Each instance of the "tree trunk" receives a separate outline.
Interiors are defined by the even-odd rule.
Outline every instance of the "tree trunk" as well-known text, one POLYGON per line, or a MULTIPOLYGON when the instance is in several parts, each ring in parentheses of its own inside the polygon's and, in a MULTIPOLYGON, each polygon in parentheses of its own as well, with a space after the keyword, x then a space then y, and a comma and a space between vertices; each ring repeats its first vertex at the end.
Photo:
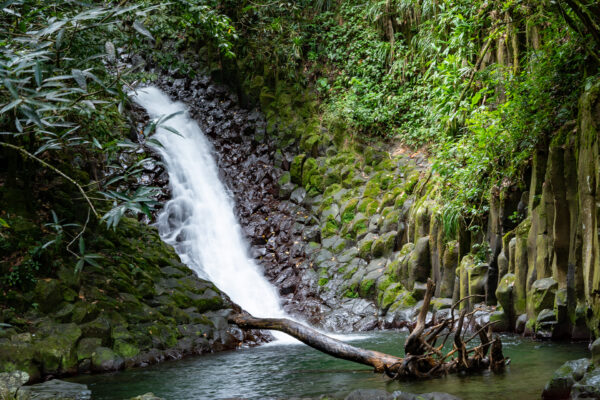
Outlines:
POLYGON ((386 368, 391 368, 394 364, 402 362, 402 358, 375 351, 355 347, 348 344, 325 335, 309 327, 288 319, 262 318, 255 318, 249 315, 236 314, 229 317, 229 322, 235 324, 242 329, 262 329, 277 330, 285 333, 318 350, 334 357, 356 362, 365 365, 374 367, 375 371, 380 372, 384 372, 386 368))
POLYGON ((266 329, 282 331, 310 346, 329 355, 373 367, 376 372, 384 373, 393 379, 408 378, 429 378, 459 371, 472 371, 490 368, 495 371, 501 370, 508 360, 503 357, 500 338, 492 338, 491 328, 487 334, 490 323, 482 327, 476 325, 477 332, 470 338, 465 341, 461 335, 467 328, 464 324, 466 318, 471 317, 474 312, 468 313, 464 309, 456 322, 454 316, 454 309, 463 299, 454 305, 451 309, 449 317, 436 322, 432 319, 433 326, 427 326, 426 317, 430 301, 435 289, 434 281, 428 280, 425 298, 415 327, 405 343, 406 356, 403 358, 371 350, 362 349, 332 338, 302 324, 288 319, 256 318, 244 313, 234 314, 229 317, 229 322, 235 324, 242 329, 266 329), (453 349, 446 354, 442 353, 445 343, 454 332, 453 349), (475 337, 479 337, 481 345, 467 349, 467 344, 475 337), (442 343, 436 348, 436 341, 440 336, 444 336, 442 343), (489 357, 486 355, 491 346, 492 350, 489 357))

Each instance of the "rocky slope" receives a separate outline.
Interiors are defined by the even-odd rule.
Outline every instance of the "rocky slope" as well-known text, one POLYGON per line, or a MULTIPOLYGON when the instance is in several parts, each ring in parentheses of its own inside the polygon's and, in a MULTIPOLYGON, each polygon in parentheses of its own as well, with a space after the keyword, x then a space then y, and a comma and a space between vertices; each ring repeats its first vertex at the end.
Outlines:
MULTIPOLYGON (((4 287, 0 318, 0 371, 26 370, 32 380, 79 373, 117 370, 125 367, 144 366, 166 360, 178 359, 189 354, 197 354, 236 348, 243 343, 251 344, 260 339, 229 326, 225 317, 237 307, 211 283, 197 278, 193 272, 180 262, 173 250, 161 241, 155 229, 133 220, 124 219, 115 233, 98 228, 95 240, 89 244, 104 256, 97 266, 86 265, 79 276, 75 275, 71 266, 67 264, 60 267, 57 272, 37 281, 32 290, 23 292, 4 287)), ((20 231, 21 235, 33 232, 20 231)))

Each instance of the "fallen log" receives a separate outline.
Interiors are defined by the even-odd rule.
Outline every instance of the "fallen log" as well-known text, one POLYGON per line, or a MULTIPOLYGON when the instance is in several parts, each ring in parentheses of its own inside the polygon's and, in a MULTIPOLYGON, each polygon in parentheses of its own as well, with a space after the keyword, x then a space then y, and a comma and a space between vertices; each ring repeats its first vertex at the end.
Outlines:
POLYGON ((456 322, 454 316, 454 309, 461 301, 457 302, 451 309, 450 316, 435 322, 433 326, 427 327, 426 316, 435 287, 434 281, 428 280, 424 302, 418 316, 416 325, 407 339, 404 348, 406 357, 399 357, 371 350, 356 347, 330 337, 314 329, 292 320, 281 318, 256 318, 246 313, 231 314, 228 321, 243 329, 264 329, 281 331, 318 350, 334 357, 351 361, 373 367, 375 372, 384 373, 393 379, 414 378, 430 378, 460 371, 476 371, 490 368, 494 371, 501 371, 508 361, 502 353, 502 346, 499 337, 494 337, 489 325, 482 327, 476 324, 476 333, 465 341, 463 336, 466 331, 465 320, 473 315, 464 309, 456 322), (453 349, 443 354, 444 344, 453 333, 453 349), (475 337, 479 338, 481 343, 477 346, 468 349, 467 344, 475 337), (444 334, 445 337, 440 345, 436 347, 437 338, 444 334))

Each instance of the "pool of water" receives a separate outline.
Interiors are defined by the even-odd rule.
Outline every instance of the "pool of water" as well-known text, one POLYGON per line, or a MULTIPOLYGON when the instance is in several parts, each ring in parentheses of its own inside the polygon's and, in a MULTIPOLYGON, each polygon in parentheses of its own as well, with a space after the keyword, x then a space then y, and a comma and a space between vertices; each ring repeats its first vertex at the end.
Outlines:
MULTIPOLYGON (((271 344, 255 348, 199 356, 149 367, 110 374, 81 376, 71 380, 87 384, 92 391, 94 399, 122 399, 149 392, 168 399, 178 400, 191 399, 222 399, 234 397, 253 399, 268 397, 314 397, 324 394, 342 396, 357 388, 371 388, 382 389, 392 392, 398 390, 416 393, 437 391, 450 393, 465 399, 539 399, 544 385, 558 367, 567 360, 588 357, 587 344, 537 342, 530 339, 507 335, 503 336, 504 354, 513 360, 510 365, 502 375, 486 372, 473 375, 451 375, 433 380, 402 382, 391 381, 379 374, 374 374, 370 368, 328 356, 299 343, 291 344, 271 344)), ((396 332, 377 332, 352 338, 353 345, 401 356, 405 334, 396 332)))

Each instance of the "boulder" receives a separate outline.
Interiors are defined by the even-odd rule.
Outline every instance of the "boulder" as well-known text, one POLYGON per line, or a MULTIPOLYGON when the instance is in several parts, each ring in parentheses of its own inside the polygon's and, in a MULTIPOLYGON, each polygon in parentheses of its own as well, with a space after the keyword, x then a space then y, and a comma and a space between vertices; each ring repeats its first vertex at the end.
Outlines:
POLYGON ((413 286, 415 281, 426 281, 430 275, 431 269, 431 264, 429 246, 429 236, 419 238, 416 242, 415 246, 408 260, 408 287, 410 290, 413 286))
POLYGON ((29 386, 24 386, 19 389, 19 395, 16 399, 47 400, 86 400, 91 399, 91 392, 86 385, 54 379, 46 382, 29 386))
POLYGON ((358 389, 353 391, 345 397, 345 400, 394 400, 395 398, 393 395, 383 390, 377 389, 358 389))
POLYGON ((572 400, 593 399, 600 399, 600 368, 596 368, 586 373, 581 380, 580 380, 573 385, 571 391, 571 396, 572 400))
POLYGON ((600 338, 598 338, 592 343, 590 347, 591 353, 591 360, 593 364, 597 367, 600 366, 600 338))
POLYGON ((532 317, 538 314, 544 309, 554 309, 555 295, 558 288, 558 283, 554 278, 550 277, 537 280, 532 284, 527 301, 527 311, 529 316, 532 317))
POLYGON ((97 347, 92 354, 92 368, 94 371, 101 372, 112 371, 121 369, 123 366, 123 359, 113 352, 110 348, 102 347, 97 347))
POLYGON ((570 394, 572 387, 577 381, 581 380, 588 368, 589 364, 589 360, 585 358, 582 359, 567 361, 557 370, 554 373, 552 377, 545 386, 542 395, 543 400, 557 400, 570 398, 570 394))
POLYGON ((12 398, 20 387, 29 381, 29 374, 24 371, 15 371, 11 372, 4 372, 0 373, 0 399, 8 399, 12 398))

